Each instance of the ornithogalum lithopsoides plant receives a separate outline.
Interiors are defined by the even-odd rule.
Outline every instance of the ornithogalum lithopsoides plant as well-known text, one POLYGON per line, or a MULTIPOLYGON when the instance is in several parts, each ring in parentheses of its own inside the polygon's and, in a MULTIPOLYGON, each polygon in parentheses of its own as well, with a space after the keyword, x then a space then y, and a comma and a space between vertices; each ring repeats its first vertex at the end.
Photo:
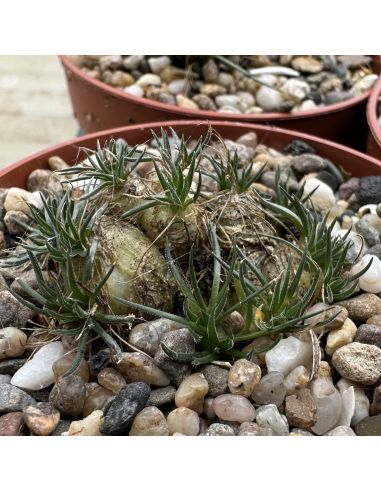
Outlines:
POLYGON ((100 337, 109 348, 120 356, 121 346, 112 336, 115 323, 121 332, 144 315, 148 318, 163 317, 180 323, 188 328, 196 342, 196 352, 191 354, 176 353, 167 347, 162 347, 172 358, 196 364, 251 356, 244 346, 263 335, 270 339, 269 348, 287 333, 304 329, 305 311, 320 298, 328 302, 344 299, 353 293, 359 277, 365 269, 355 276, 344 276, 350 239, 333 235, 333 225, 316 213, 302 191, 290 194, 286 183, 278 183, 275 195, 271 201, 251 188, 260 175, 253 173, 253 164, 243 167, 236 152, 221 160, 213 149, 211 131, 191 145, 173 132, 153 136, 153 148, 129 145, 125 142, 113 140, 86 156, 83 162, 62 172, 66 177, 62 196, 43 196, 41 210, 31 206, 30 215, 33 221, 27 235, 19 241, 18 248, 7 259, 8 266, 29 265, 35 272, 38 289, 19 281, 29 298, 25 301, 18 291, 13 293, 17 298, 48 319, 53 334, 75 336, 78 343, 78 364, 93 337, 100 337), (287 262, 269 276, 254 259, 258 253, 269 256, 272 250, 263 245, 267 238, 271 241, 267 245, 282 244, 291 252, 287 262), (219 191, 215 197, 201 193, 203 175, 208 174, 218 183, 219 191), (152 162, 152 170, 143 177, 138 172, 142 163, 152 162), (282 224, 285 237, 277 237, 274 232, 282 224), (231 321, 235 315, 241 322, 233 328, 231 321), (201 167, 202 159, 208 159, 211 166, 201 167))

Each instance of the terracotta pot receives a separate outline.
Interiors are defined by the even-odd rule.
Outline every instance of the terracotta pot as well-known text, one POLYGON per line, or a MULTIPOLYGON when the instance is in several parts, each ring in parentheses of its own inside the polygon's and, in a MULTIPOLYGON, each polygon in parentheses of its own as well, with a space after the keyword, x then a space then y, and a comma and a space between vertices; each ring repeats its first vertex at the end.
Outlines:
POLYGON ((58 155, 70 164, 74 164, 86 155, 81 148, 88 148, 95 149, 98 140, 102 143, 111 138, 125 138, 129 144, 139 144, 150 140, 152 136, 151 129, 159 133, 161 128, 167 129, 171 127, 179 134, 183 134, 188 138, 196 138, 206 133, 209 125, 224 138, 236 139, 241 135, 250 131, 255 131, 260 142, 281 150, 293 139, 303 140, 315 148, 318 154, 330 160, 354 176, 381 175, 381 161, 344 146, 313 136, 275 127, 242 123, 214 121, 209 122, 201 120, 187 120, 183 121, 162 122, 118 128, 83 136, 51 147, 24 159, 0 171, 0 187, 10 187, 14 186, 25 188, 27 177, 35 169, 48 167, 48 158, 54 155, 58 155))
POLYGON ((373 88, 367 104, 367 110, 366 114, 369 128, 367 144, 367 153, 372 156, 381 159, 381 129, 378 123, 377 109, 377 105, 378 99, 381 95, 381 76, 373 88))
MULTIPOLYGON (((89 76, 71 62, 67 56, 60 56, 65 71, 75 116, 86 133, 129 124, 192 118, 193 119, 206 118, 204 119, 264 124, 268 123, 293 130, 301 131, 339 142, 361 150, 365 149, 367 130, 365 114, 366 110, 366 102, 369 92, 340 103, 334 104, 317 109, 296 114, 278 113, 266 113, 254 115, 220 113, 211 111, 186 109, 173 105, 166 104, 140 97, 133 96, 89 76)), ((376 73, 381 73, 381 56, 373 56, 373 68, 376 73)))

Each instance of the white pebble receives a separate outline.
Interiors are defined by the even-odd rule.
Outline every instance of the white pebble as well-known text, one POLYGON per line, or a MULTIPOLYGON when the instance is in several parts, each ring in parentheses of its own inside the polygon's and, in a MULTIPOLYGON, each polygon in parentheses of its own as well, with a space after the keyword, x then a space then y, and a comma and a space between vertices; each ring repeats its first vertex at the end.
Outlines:
POLYGON ((136 84, 142 87, 144 87, 152 85, 160 86, 161 84, 161 80, 159 76, 155 74, 147 73, 143 75, 137 80, 136 84))
POLYGON ((60 341, 56 341, 47 344, 37 351, 32 359, 26 362, 14 375, 11 381, 11 384, 27 390, 38 390, 46 387, 55 382, 55 378, 52 367, 54 363, 64 355, 65 351, 64 345, 60 341))
POLYGON ((309 195, 316 187, 316 191, 311 195, 310 199, 313 205, 317 210, 322 212, 326 212, 332 207, 336 204, 335 196, 332 190, 328 185, 321 181, 316 178, 310 178, 305 181, 304 188, 304 196, 309 195))
POLYGON ((176 79, 171 82, 168 86, 168 90, 171 94, 175 95, 183 93, 186 91, 188 83, 186 79, 176 79))
POLYGON ((364 292, 377 294, 381 292, 381 261, 376 255, 365 254, 361 259, 361 260, 354 265, 351 270, 352 275, 356 274, 364 268, 366 267, 370 260, 373 260, 372 263, 367 271, 360 276, 359 281, 359 286, 364 292))
POLYGON ((158 73, 159 73, 165 68, 171 64, 171 59, 167 56, 161 56, 157 57, 153 57, 148 59, 148 63, 152 72, 157 74, 158 73))
POLYGON ((283 100, 281 93, 278 91, 270 88, 266 86, 261 86, 256 94, 256 99, 257 105, 261 107, 264 111, 280 111, 283 100))
POLYGON ((143 97, 144 95, 144 90, 139 85, 135 84, 129 86, 124 88, 123 91, 134 96, 139 97, 143 97))
POLYGON ((281 373, 286 377, 295 367, 302 365, 308 367, 312 361, 312 345, 309 343, 301 341, 295 337, 292 336, 282 339, 277 345, 266 353, 265 358, 268 372, 272 372, 276 371, 281 373))

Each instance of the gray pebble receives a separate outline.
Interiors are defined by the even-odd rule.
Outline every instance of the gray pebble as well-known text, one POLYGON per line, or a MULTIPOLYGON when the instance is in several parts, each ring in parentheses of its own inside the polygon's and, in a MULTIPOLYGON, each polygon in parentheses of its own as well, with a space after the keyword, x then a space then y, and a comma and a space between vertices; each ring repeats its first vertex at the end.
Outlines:
POLYGON ((35 404, 37 402, 32 397, 22 390, 8 383, 0 384, 0 414, 5 413, 21 411, 27 406, 35 404))
POLYGON ((175 401, 176 388, 170 385, 165 387, 159 388, 152 390, 146 406, 154 406, 158 407, 166 405, 171 403, 175 401))

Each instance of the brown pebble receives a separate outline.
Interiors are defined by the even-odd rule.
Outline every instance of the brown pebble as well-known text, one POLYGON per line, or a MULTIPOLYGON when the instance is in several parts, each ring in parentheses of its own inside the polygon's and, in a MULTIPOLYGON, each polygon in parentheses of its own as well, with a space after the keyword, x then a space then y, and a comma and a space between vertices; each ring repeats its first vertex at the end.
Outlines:
POLYGON ((112 368, 108 367, 101 370, 97 377, 99 384, 108 390, 115 394, 119 393, 119 392, 127 383, 123 376, 119 372, 112 368))
POLYGON ((12 412, 4 415, 0 416, 0 436, 17 436, 21 435, 21 431, 24 424, 24 418, 22 412, 12 412))
POLYGON ((81 415, 85 401, 86 391, 85 384, 82 378, 77 375, 70 375, 66 377, 59 379, 51 391, 49 398, 53 404, 63 415, 72 416, 77 416, 81 415))

